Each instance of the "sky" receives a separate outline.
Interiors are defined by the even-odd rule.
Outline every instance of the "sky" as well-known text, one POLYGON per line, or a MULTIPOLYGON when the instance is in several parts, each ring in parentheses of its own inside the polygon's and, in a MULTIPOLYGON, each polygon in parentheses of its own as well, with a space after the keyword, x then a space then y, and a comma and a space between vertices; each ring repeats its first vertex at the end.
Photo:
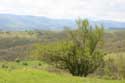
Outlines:
POLYGON ((85 18, 100 19, 107 20, 120 21, 124 21, 125 23, 125 0, 0 0, 0 13, 7 13, 21 15, 27 15, 40 16, 44 16, 52 18, 61 18, 65 19, 69 18, 70 19, 85 18))

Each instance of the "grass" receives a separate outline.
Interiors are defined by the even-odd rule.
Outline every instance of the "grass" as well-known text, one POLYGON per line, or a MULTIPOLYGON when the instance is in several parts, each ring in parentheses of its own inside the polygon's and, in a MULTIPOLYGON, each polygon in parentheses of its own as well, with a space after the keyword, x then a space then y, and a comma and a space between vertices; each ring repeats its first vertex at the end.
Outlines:
POLYGON ((68 75, 59 75, 45 71, 41 70, 31 69, 26 68, 28 69, 18 69, 11 71, 9 71, 1 69, 0 72, 0 83, 125 83, 125 81, 119 80, 105 80, 95 79, 85 78, 75 77, 68 75))
MULTIPOLYGON (((23 61, 19 62, 0 62, 0 83, 125 83, 125 80, 110 80, 98 79, 92 78, 92 79, 88 77, 89 78, 74 77, 70 75, 60 73, 56 73, 48 72, 48 70, 49 68, 51 72, 52 67, 49 65, 45 63, 37 61, 23 61)), ((1 53, 0 57, 2 56, 3 58, 11 60, 10 59, 10 54, 13 61, 15 56, 15 58, 20 55, 23 57, 26 55, 23 53, 26 49, 23 48, 29 48, 29 45, 27 44, 32 44, 37 41, 34 39, 36 38, 38 34, 37 33, 21 32, 1 32, 0 35, 0 55, 1 53)), ((113 52, 113 53, 106 57, 107 58, 113 57, 114 60, 115 58, 115 64, 123 64, 123 65, 117 65, 119 68, 124 66, 124 62, 125 56, 124 58, 125 53, 116 54, 115 52, 120 50, 124 52, 124 36, 125 36, 124 32, 119 31, 119 32, 114 31, 110 31, 110 34, 107 35, 106 38, 107 47, 105 47, 107 50, 113 52), (120 40, 120 44, 119 42, 120 40), (118 57, 119 56, 121 57, 118 57)), ((51 35, 49 31, 48 34, 44 33, 40 33, 39 38, 41 42, 45 42, 42 40, 46 40, 49 42, 50 42, 65 38, 65 34, 64 33, 58 34, 59 35, 52 33, 51 35)))
POLYGON ((68 74, 64 74, 60 73, 48 72, 46 69, 51 66, 46 63, 38 61, 22 61, 20 62, 0 62, 0 67, 1 65, 0 72, 0 83, 125 83, 125 80, 105 80, 93 78, 76 77, 74 77, 68 74), (4 64, 5 66, 5 68, 1 66, 4 64), (6 67, 7 65, 7 69, 6 67))

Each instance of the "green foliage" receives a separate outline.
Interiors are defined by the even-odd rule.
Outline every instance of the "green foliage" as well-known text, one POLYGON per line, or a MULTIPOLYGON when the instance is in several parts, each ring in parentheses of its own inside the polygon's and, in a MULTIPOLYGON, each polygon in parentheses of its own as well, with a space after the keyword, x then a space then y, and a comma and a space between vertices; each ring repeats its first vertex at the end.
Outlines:
POLYGON ((8 67, 8 65, 7 64, 3 64, 2 63, 1 68, 3 68, 7 69, 8 67))
POLYGON ((105 63, 102 73, 103 76, 101 77, 105 76, 109 77, 106 79, 125 79, 125 63, 124 65, 125 61, 125 55, 124 57, 125 54, 123 53, 114 53, 116 54, 112 53, 110 55, 109 53, 106 57, 105 55, 105 63))
POLYGON ((22 61, 20 59, 16 58, 15 62, 20 63, 22 61))
POLYGON ((28 66, 28 63, 26 62, 21 63, 25 66, 28 66))
POLYGON ((103 56, 104 54, 96 47, 100 48, 100 47, 103 43, 103 27, 97 26, 94 28, 90 26, 88 21, 86 20, 79 20, 78 22, 77 20, 78 28, 77 30, 70 30, 68 31, 69 37, 69 39, 62 41, 60 41, 52 43, 45 45, 36 44, 35 46, 35 50, 33 50, 32 55, 33 55, 39 59, 45 60, 51 63, 53 62, 57 64, 56 65, 64 68, 69 70, 69 71, 72 75, 79 76, 86 76, 90 73, 94 72, 101 64, 103 61, 103 56))
POLYGON ((103 53, 99 50, 97 49, 97 45, 98 46, 102 45, 103 31, 103 27, 96 26, 95 29, 88 24, 90 23, 86 20, 81 20, 77 21, 78 26, 78 30, 74 31, 70 31, 70 39, 73 44, 70 49, 66 56, 62 57, 60 60, 66 64, 63 65, 65 65, 72 75, 79 76, 85 76, 85 77, 90 73, 94 72, 100 65, 103 61, 103 53))

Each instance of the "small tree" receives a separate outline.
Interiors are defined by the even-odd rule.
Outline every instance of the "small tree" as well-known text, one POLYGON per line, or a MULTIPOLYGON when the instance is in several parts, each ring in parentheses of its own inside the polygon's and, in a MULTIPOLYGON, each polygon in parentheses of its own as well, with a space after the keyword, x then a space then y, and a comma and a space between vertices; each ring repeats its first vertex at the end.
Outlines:
POLYGON ((101 48, 100 47, 103 43, 103 27, 96 26, 94 27, 90 26, 88 21, 86 20, 82 20, 84 21, 79 20, 78 22, 77 20, 78 28, 78 29, 74 31, 70 31, 69 33, 70 39, 70 43, 65 44, 66 47, 67 45, 69 49, 68 50, 64 50, 64 52, 65 54, 60 57, 61 56, 58 56, 55 58, 62 62, 64 66, 65 64, 65 67, 69 70, 72 75, 77 76, 85 76, 85 77, 90 73, 94 72, 101 64, 103 61, 103 53, 97 48, 101 48))
POLYGON ((38 49, 35 50, 37 51, 33 53, 39 54, 37 55, 43 58, 42 59, 46 60, 49 59, 48 61, 52 62, 56 62, 59 66, 69 70, 70 73, 75 76, 84 76, 86 77, 89 73, 93 73, 101 64, 103 61, 103 52, 101 52, 100 47, 103 43, 103 27, 96 26, 94 27, 90 26, 88 21, 86 20, 79 20, 78 22, 77 20, 78 28, 77 30, 71 30, 68 32, 69 36, 68 39, 61 42, 60 41, 55 43, 45 45, 40 47, 40 45, 38 45, 38 49), (45 58, 46 57, 48 58, 45 58))

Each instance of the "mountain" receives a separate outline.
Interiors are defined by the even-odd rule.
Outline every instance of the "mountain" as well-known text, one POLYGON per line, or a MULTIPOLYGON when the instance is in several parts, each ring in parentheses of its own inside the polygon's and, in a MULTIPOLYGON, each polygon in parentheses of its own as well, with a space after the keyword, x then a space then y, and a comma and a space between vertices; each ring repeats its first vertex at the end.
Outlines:
MULTIPOLYGON (((20 15, 4 14, 0 14, 0 30, 7 31, 17 31, 32 30, 61 30, 65 28, 63 27, 66 27, 75 28, 76 26, 75 20, 71 19, 54 19, 41 16, 36 16, 20 15)), ((95 20, 90 20, 90 23, 93 25, 98 24, 102 24, 105 26, 103 27, 110 28, 125 28, 125 22, 120 22, 105 20, 93 21, 95 20)))
POLYGON ((60 30, 64 29, 65 25, 66 27, 70 27, 72 28, 76 26, 75 23, 75 21, 74 20, 66 19, 53 19, 45 17, 39 16, 26 16, 20 15, 4 14, 0 14, 0 30, 15 31, 31 30, 60 30))
POLYGON ((125 29, 125 22, 114 21, 106 20, 102 20, 94 22, 98 24, 103 24, 104 26, 105 27, 111 29, 125 29))

